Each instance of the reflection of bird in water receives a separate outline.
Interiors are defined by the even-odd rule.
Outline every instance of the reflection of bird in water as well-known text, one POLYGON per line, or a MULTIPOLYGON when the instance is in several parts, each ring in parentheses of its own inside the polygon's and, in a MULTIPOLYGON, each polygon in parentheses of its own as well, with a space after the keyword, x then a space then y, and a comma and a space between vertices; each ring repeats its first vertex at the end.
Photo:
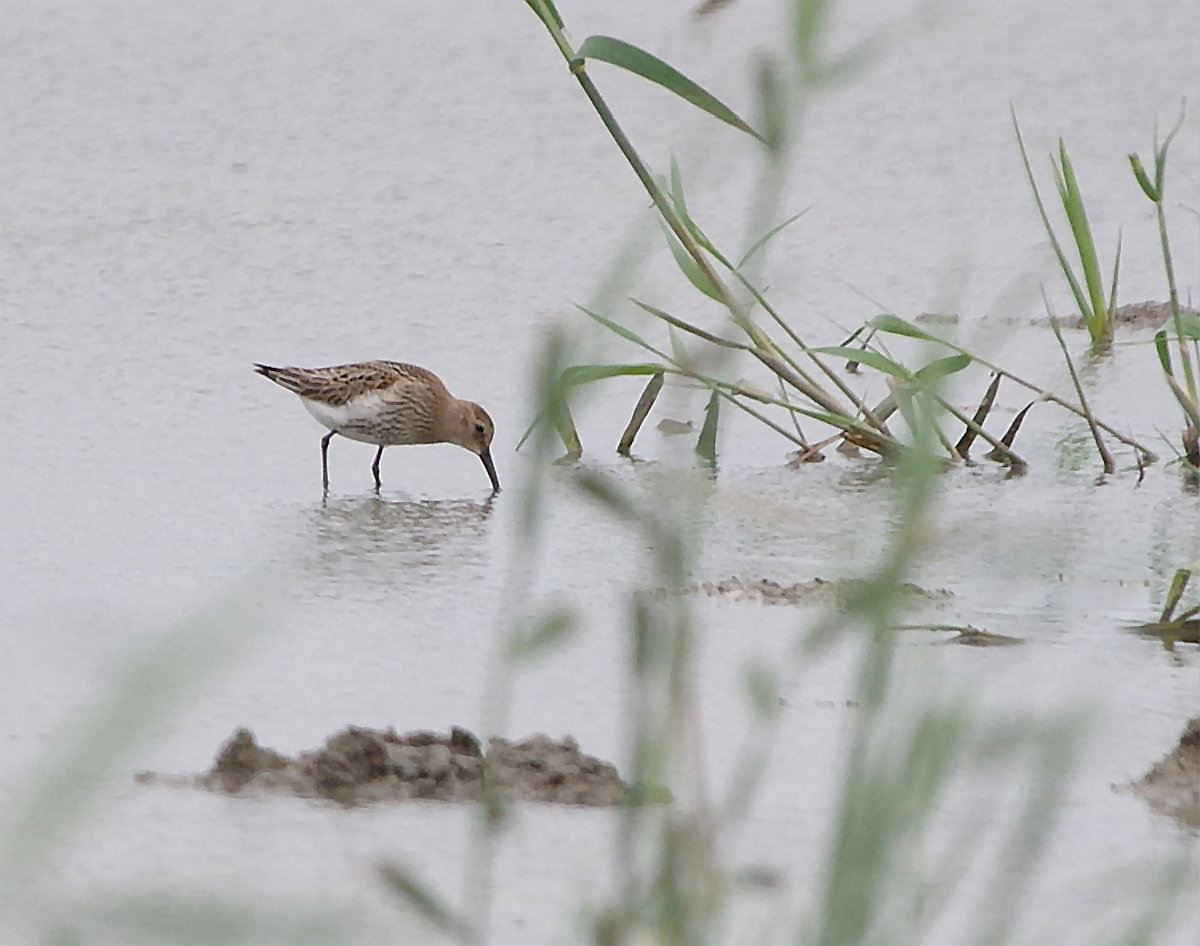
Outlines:
POLYGON ((255 364, 256 372, 298 395, 311 415, 330 431, 321 440, 324 490, 328 490, 327 449, 335 433, 356 441, 379 445, 372 467, 376 489, 381 488, 379 465, 385 446, 442 443, 458 444, 480 457, 496 493, 501 489, 489 450, 495 428, 489 415, 479 404, 453 397, 434 373, 413 365, 389 361, 376 361, 312 369, 255 364))
POLYGON ((344 498, 314 506, 311 514, 309 539, 302 543, 304 559, 323 579, 363 587, 394 588, 400 575, 437 581, 439 577, 461 576, 464 568, 474 570, 488 565, 488 521, 493 510, 493 496, 482 502, 459 500, 390 501, 374 497, 344 498))

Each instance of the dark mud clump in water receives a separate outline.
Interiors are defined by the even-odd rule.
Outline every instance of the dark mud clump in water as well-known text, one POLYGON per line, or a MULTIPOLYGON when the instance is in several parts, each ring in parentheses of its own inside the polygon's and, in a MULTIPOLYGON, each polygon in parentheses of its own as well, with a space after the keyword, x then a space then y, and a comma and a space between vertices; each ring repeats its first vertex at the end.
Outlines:
MULTIPOLYGON (((1130 327, 1136 329, 1158 329, 1173 318, 1170 302, 1146 301, 1118 306, 1112 313, 1114 325, 1130 327)), ((920 313, 913 318, 914 322, 935 325, 958 325, 961 320, 958 314, 920 313)), ((1069 328, 1080 329, 1087 327, 1084 317, 1077 313, 1062 319, 1062 324, 1069 328)), ((1030 325, 1049 326, 1049 319, 1038 317, 1031 320, 1030 325)), ((1193 316, 1200 314, 1196 310, 1181 306, 1181 316, 1193 316)), ((1018 324, 1013 319, 987 319, 985 321, 1018 324)))
MULTIPOLYGON (((957 631, 954 637, 949 638, 945 643, 955 645, 973 647, 1001 647, 1014 646, 1023 643, 1023 639, 979 629, 969 625, 959 628, 944 628, 957 631)), ((940 628, 930 628, 935 630, 940 628)))
POLYGON ((258 746, 253 735, 248 729, 243 728, 236 731, 219 752, 213 768, 206 777, 211 788, 232 793, 240 790, 260 776, 266 781, 277 778, 283 783, 290 760, 281 754, 258 746))
MULTIPOLYGON (((1172 308, 1169 302, 1157 302, 1148 301, 1119 306, 1112 312, 1114 325, 1138 328, 1160 328, 1173 318, 1172 308)), ((1071 327, 1080 328, 1085 327, 1085 321, 1082 316, 1076 315, 1067 321, 1071 327)), ((1198 315, 1197 311, 1181 305, 1181 315, 1198 315)))
POLYGON ((1192 718, 1186 727, 1175 749, 1152 767, 1144 777, 1121 788, 1141 796, 1156 810, 1171 817, 1192 828, 1200 827, 1200 718, 1192 718))
POLYGON ((498 790, 506 798, 584 806, 612 806, 628 801, 629 790, 613 765, 582 753, 572 737, 556 740, 538 734, 516 743, 493 737, 485 753, 478 739, 469 731, 456 727, 447 735, 423 731, 400 734, 395 731, 350 727, 328 738, 323 746, 292 758, 258 745, 250 729, 238 729, 220 750, 211 770, 201 775, 179 779, 143 772, 139 781, 191 785, 228 793, 276 792, 326 799, 349 805, 419 799, 454 802, 480 799, 486 787, 498 790))
MULTIPOLYGON (((701 582, 682 587, 681 592, 729 600, 759 601, 766 605, 840 604, 865 591, 866 583, 860 579, 828 580, 817 577, 810 581, 785 585, 767 578, 747 580, 735 576, 718 582, 701 582)), ((944 589, 928 590, 912 583, 904 583, 899 590, 903 596, 920 598, 933 602, 947 601, 953 595, 944 589)))

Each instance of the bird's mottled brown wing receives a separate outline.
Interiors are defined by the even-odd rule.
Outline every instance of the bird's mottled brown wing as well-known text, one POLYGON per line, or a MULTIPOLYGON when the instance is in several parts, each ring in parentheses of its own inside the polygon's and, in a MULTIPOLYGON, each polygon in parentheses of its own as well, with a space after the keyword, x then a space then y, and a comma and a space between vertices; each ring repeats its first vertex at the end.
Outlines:
POLYGON ((389 361, 373 361, 318 368, 256 366, 257 371, 274 382, 304 398, 333 406, 341 406, 362 395, 399 387, 408 387, 415 382, 439 394, 445 390, 444 385, 436 375, 426 369, 404 363, 389 361))

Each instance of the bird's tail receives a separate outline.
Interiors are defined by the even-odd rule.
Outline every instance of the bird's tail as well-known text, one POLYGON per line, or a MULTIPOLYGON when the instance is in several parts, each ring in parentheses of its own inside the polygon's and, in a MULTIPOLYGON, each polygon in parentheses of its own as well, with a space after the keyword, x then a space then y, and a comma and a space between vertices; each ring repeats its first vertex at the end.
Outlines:
POLYGON ((254 368, 256 372, 288 390, 298 393, 302 380, 295 368, 278 367, 255 363, 254 368))

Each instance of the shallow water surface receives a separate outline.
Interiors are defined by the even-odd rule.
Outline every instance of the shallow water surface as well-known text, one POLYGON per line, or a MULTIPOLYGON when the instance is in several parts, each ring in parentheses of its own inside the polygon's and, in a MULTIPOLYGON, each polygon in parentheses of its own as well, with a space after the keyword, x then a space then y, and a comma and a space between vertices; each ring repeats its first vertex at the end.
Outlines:
MULTIPOLYGON (((537 551, 520 542, 520 492, 533 460, 511 450, 529 419, 530 363, 548 325, 572 324, 646 201, 524 3, 458 11, 366 1, 345 8, 303 0, 279 5, 98 0, 85 6, 0 0, 0 332, 11 402, 0 474, 0 580, 9 657, 0 667, 4 808, 57 760, 61 739, 95 714, 128 659, 214 601, 234 596, 220 621, 241 645, 228 664, 155 719, 53 862, 55 889, 104 901, 114 891, 197 892, 344 917, 357 942, 390 942, 425 929, 386 898, 372 869, 381 857, 410 863, 442 891, 461 889, 470 812, 421 804, 347 811, 286 799, 233 799, 134 784, 134 771, 199 772, 237 725, 287 753, 311 747, 348 723, 404 729, 490 726, 482 699, 511 606, 561 601, 580 613, 581 632, 518 677, 508 732, 574 733, 584 750, 627 766, 628 591, 649 581, 645 544, 574 488, 580 469, 605 473, 647 501, 694 516, 695 580, 765 577, 785 583, 863 576, 885 553, 896 515, 888 477, 869 462, 840 457, 789 471, 782 440, 742 417, 725 417, 716 477, 695 468, 691 439, 656 432, 661 417, 700 422, 703 394, 669 386, 629 462, 612 454, 639 387, 610 381, 577 406, 585 460, 548 472, 546 543, 537 551), (387 450, 380 495, 370 490, 371 447, 334 439, 330 495, 320 496, 319 429, 291 396, 252 374, 252 361, 315 365, 377 357, 421 362, 497 418, 496 462, 506 490, 491 501, 479 461, 453 446, 387 450), (526 600, 511 601, 511 576, 529 566, 537 576, 526 600)), ((1066 136, 1106 254, 1123 226, 1122 299, 1165 296, 1153 216, 1124 161, 1174 119, 1181 94, 1200 101, 1194 4, 921 4, 847 4, 835 40, 893 30, 885 59, 811 109, 778 217, 814 207, 773 244, 766 281, 805 336, 829 345, 876 312, 960 311, 962 342, 1065 396, 1071 389, 1035 293, 1044 279, 1060 312, 1070 311, 1026 190, 1007 115, 1013 100, 1035 156, 1066 136)), ((905 620, 972 625, 1025 640, 1017 648, 956 648, 937 635, 906 631, 898 648, 907 689, 973 695, 984 715, 1070 709, 1093 724, 1025 909, 1033 941, 1093 942, 1132 915, 1124 885, 1188 843, 1180 828, 1109 786, 1139 776, 1171 747, 1197 704, 1196 649, 1167 651, 1120 628, 1153 617, 1173 569, 1196 557, 1197 501, 1162 464, 1099 483, 1085 428, 1071 416, 1039 404, 1016 443, 1031 469, 1014 480, 990 464, 946 473, 912 581, 951 596, 916 608, 905 620)), ((853 635, 815 664, 795 659, 795 644, 815 611, 700 598, 699 680, 709 783, 727 785, 749 726, 742 671, 753 660, 782 668, 782 719, 760 800, 730 846, 734 862, 765 866, 783 878, 781 888, 736 900, 734 940, 792 919, 820 888, 846 753, 860 646, 853 635)), ((611 813, 523 806, 498 853, 493 918, 496 943, 562 942, 578 936, 578 906, 599 896, 611 862, 611 813)), ((656 168, 676 153, 691 185, 689 206, 711 232, 735 242, 753 191, 754 146, 656 91, 597 67, 596 78, 656 168)), ((564 11, 577 32, 620 35, 656 51, 735 103, 752 102, 751 54, 782 37, 776 3, 739 0, 708 20, 628 2, 564 11)), ((1069 334, 1096 412, 1163 454, 1178 417, 1147 346, 1089 360, 1081 333, 1069 334)), ((1172 151, 1170 220, 1183 297, 1198 295, 1200 164, 1193 121, 1172 151)), ((662 253, 636 279, 637 294, 672 311, 695 311, 695 298, 662 253)), ((994 802, 988 786, 973 783, 948 799, 935 850, 994 802)), ((928 942, 961 943, 987 876, 973 876, 928 942)), ((987 377, 969 373, 951 392, 961 407, 977 401, 987 377)), ((1161 942, 1190 943, 1197 916, 1192 903, 1161 942)), ((1028 399, 1005 386, 993 424, 1003 425, 1028 399)), ((641 359, 617 340, 587 337, 604 358, 641 359)))

